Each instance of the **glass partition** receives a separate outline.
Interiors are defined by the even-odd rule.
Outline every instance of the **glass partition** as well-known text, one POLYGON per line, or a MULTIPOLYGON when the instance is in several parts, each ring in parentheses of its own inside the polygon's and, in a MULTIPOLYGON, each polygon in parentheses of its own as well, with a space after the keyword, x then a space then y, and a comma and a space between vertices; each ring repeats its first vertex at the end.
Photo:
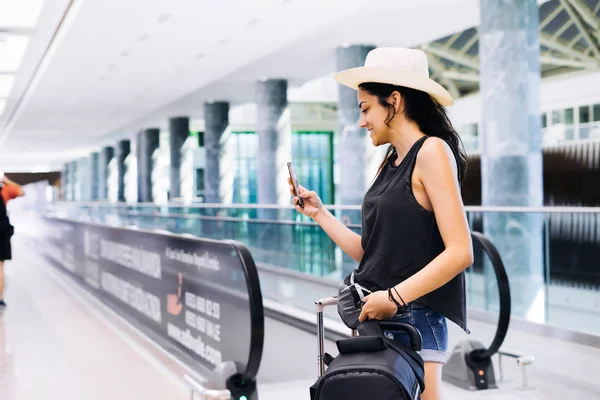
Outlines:
MULTIPOLYGON (((496 246, 505 264, 510 281, 513 315, 530 321, 554 325, 589 333, 600 335, 600 209, 578 208, 550 208, 526 209, 467 207, 468 218, 472 231, 484 232, 496 246)), ((247 245, 258 263, 313 276, 337 283, 347 273, 341 251, 322 230, 308 218, 301 216, 291 207, 278 207, 251 205, 160 206, 142 204, 136 205, 97 203, 55 203, 50 208, 51 213, 58 216, 101 223, 150 229, 159 229, 211 238, 239 240, 247 245), (270 210, 268 214, 257 212, 262 209, 270 210)), ((498 308, 497 288, 491 267, 479 249, 475 248, 475 262, 466 272, 469 306, 474 309, 496 312, 498 308)), ((350 213, 360 215, 360 207, 329 206, 330 211, 337 215, 350 213)), ((361 231, 360 225, 347 224, 358 235, 361 231)))

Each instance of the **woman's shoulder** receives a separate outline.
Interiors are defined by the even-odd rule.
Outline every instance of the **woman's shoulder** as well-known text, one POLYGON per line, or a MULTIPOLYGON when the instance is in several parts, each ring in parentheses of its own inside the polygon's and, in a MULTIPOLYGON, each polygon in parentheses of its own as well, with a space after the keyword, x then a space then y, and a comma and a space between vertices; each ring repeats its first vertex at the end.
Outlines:
POLYGON ((451 148, 448 143, 444 140, 438 137, 432 136, 427 136, 422 145, 419 153, 418 157, 429 157, 434 156, 438 157, 446 154, 453 157, 453 154, 451 148))
POLYGON ((421 148, 417 155, 417 164, 422 164, 431 165, 436 167, 440 167, 443 165, 447 165, 456 168, 456 161, 451 148, 445 140, 437 137, 429 136, 423 143, 421 148))

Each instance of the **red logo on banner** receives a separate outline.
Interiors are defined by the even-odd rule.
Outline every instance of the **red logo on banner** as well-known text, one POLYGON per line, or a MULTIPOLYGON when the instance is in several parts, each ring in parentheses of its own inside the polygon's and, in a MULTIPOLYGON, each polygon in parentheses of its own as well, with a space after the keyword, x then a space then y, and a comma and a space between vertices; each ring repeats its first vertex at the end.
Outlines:
POLYGON ((178 276, 179 281, 179 285, 177 290, 177 294, 167 294, 167 312, 172 315, 176 316, 180 314, 182 310, 183 306, 181 301, 182 291, 182 273, 179 273, 178 276))

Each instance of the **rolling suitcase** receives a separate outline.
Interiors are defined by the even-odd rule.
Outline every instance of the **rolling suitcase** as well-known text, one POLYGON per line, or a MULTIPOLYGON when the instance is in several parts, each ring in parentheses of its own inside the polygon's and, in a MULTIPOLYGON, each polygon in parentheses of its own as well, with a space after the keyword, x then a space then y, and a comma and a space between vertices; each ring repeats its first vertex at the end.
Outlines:
POLYGON ((325 307, 337 304, 337 298, 330 297, 316 301, 318 349, 318 379, 310 389, 311 400, 344 400, 353 399, 388 400, 418 399, 424 388, 424 368, 423 361, 417 352, 421 349, 422 338, 417 329, 406 323, 379 321, 366 321, 365 324, 373 324, 372 331, 380 333, 367 336, 357 336, 356 331, 352 331, 352 338, 336 341, 339 354, 335 358, 324 352, 324 336, 323 311, 325 307), (411 349, 386 337, 383 331, 406 331, 410 337, 411 349))

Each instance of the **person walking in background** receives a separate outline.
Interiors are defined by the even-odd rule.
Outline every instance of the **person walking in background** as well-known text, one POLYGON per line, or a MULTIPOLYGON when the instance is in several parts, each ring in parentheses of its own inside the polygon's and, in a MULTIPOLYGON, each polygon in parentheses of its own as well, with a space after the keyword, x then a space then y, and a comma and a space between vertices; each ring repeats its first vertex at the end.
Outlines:
POLYGON ((4 285, 4 261, 12 259, 11 238, 14 232, 14 228, 10 223, 6 207, 9 201, 16 198, 25 195, 22 187, 3 175, 1 180, 0 193, 1 200, 0 203, 0 307, 7 307, 3 297, 4 285))

